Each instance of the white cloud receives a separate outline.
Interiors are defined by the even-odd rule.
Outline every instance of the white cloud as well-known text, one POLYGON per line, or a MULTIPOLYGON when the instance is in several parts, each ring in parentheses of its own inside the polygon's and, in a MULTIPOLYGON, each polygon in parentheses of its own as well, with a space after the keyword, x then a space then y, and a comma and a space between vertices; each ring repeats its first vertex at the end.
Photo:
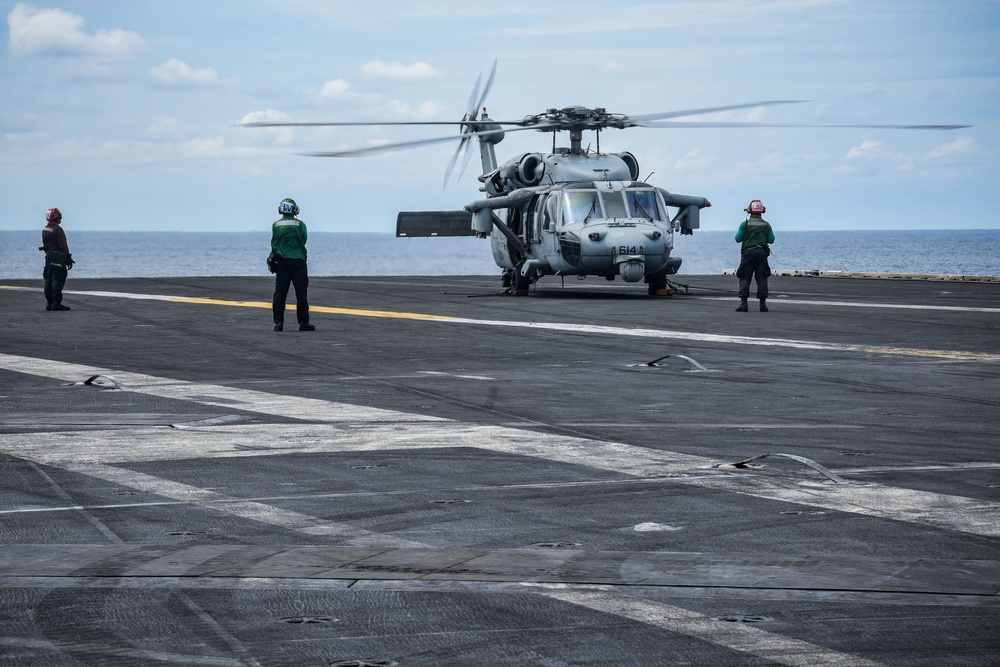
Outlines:
POLYGON ((418 62, 408 66, 398 62, 386 63, 382 61, 373 61, 362 65, 361 70, 363 74, 370 77, 402 81, 419 81, 442 76, 442 74, 427 63, 418 62))
POLYGON ((849 159, 874 159, 885 155, 883 144, 881 141, 869 140, 865 140, 858 146, 852 147, 848 152, 846 157, 849 159))
POLYGON ((160 85, 174 87, 210 86, 215 85, 226 85, 235 81, 222 79, 216 70, 209 68, 195 69, 177 58, 171 58, 162 65, 149 69, 149 76, 152 81, 160 85))
POLYGON ((248 112, 240 121, 240 124, 264 122, 292 122, 292 117, 287 113, 271 109, 248 112))
POLYGON ((166 117, 160 117, 147 127, 146 134, 151 137, 158 138, 174 138, 182 136, 183 129, 180 122, 176 118, 166 117))
POLYGON ((975 143, 971 137, 964 136, 945 144, 929 152, 925 157, 931 160, 948 157, 954 157, 968 155, 974 152, 975 148, 975 143))
MULTIPOLYGON (((241 140, 251 143, 271 143, 279 145, 287 145, 293 142, 295 137, 295 129, 288 127, 275 127, 273 128, 257 128, 247 129, 247 133, 241 140)), ((292 122, 292 117, 287 113, 271 109, 253 111, 247 114, 240 120, 240 124, 273 122, 277 123, 292 122)))
POLYGON ((633 32, 637 30, 679 30, 702 29, 717 25, 753 26, 760 31, 776 24, 775 16, 786 16, 792 12, 810 11, 828 5, 836 4, 841 0, 770 0, 750 2, 743 0, 720 0, 709 2, 702 0, 697 2, 653 2, 633 5, 627 10, 603 16, 601 21, 593 21, 585 10, 569 16, 557 2, 546 6, 539 4, 533 7, 527 21, 497 30, 499 34, 528 36, 585 34, 590 33, 633 32))
POLYGON ((145 48, 144 40, 136 33, 122 30, 98 31, 92 35, 83 32, 84 19, 77 15, 60 9, 40 9, 19 2, 7 16, 9 30, 8 53, 13 56, 32 56, 37 55, 60 56, 92 56, 108 58, 125 58, 145 48))
MULTIPOLYGON (((772 180, 776 177, 783 177, 789 165, 790 156, 774 153, 768 153, 751 160, 740 160, 728 165, 728 171, 725 179, 731 183, 745 183, 750 182, 759 183, 765 180, 772 180)), ((709 167, 714 166, 709 163, 709 167)))
POLYGON ((337 79, 333 80, 329 80, 325 82, 319 94, 320 99, 338 98, 344 96, 350 88, 351 84, 341 79, 337 79))
POLYGON ((625 73, 628 71, 628 67, 623 63, 619 61, 610 59, 605 61, 598 66, 598 71, 607 75, 620 75, 625 73))
POLYGON ((22 148, 34 144, 39 144, 50 140, 51 136, 48 132, 37 130, 38 131, 18 132, 13 132, 5 133, 2 138, 4 143, 9 147, 13 147, 22 148))
POLYGON ((216 158, 221 157, 227 154, 224 147, 224 140, 220 137, 197 137, 181 145, 180 150, 183 156, 189 158, 216 158))
POLYGON ((700 172, 713 166, 716 162, 716 156, 704 153, 700 148, 694 148, 673 163, 673 171, 676 173, 700 172))
POLYGON ((398 100, 390 100, 388 104, 392 112, 397 115, 415 119, 427 120, 432 119, 438 116, 444 111, 445 107, 437 103, 429 101, 425 101, 415 108, 408 104, 398 100))

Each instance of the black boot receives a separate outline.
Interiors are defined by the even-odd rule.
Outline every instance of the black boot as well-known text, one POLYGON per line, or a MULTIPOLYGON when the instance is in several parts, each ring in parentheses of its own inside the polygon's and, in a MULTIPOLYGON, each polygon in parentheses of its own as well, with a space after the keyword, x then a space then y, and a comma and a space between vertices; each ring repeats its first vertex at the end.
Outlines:
POLYGON ((55 302, 50 309, 54 311, 67 311, 71 310, 71 308, 62 304, 61 302, 55 302))
POLYGON ((766 304, 766 300, 764 299, 760 299, 760 312, 768 312, 768 308, 766 304))
POLYGON ((747 299, 742 299, 740 304, 736 309, 737 312, 748 312, 748 308, 747 299))

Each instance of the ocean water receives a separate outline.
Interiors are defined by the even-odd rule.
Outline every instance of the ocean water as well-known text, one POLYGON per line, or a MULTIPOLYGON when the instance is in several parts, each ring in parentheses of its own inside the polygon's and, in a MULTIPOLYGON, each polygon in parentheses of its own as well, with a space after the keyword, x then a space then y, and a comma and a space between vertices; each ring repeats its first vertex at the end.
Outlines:
MULTIPOLYGON (((827 270, 931 274, 1000 275, 1000 230, 918 231, 818 231, 784 232, 777 229, 770 262, 774 270, 827 270)), ((215 276, 268 276, 264 260, 269 251, 270 232, 213 233, 68 231, 67 238, 76 263, 71 278, 215 276)), ((309 267, 311 276, 430 275, 499 275, 488 242, 470 237, 446 238, 397 238, 390 234, 313 232, 309 239, 309 267)), ((738 264, 739 249, 733 238, 734 232, 697 232, 689 236, 676 235, 674 255, 684 258, 680 275, 717 274, 738 264)), ((40 229, 28 231, 0 231, 0 278, 15 279, 41 278, 40 229)))

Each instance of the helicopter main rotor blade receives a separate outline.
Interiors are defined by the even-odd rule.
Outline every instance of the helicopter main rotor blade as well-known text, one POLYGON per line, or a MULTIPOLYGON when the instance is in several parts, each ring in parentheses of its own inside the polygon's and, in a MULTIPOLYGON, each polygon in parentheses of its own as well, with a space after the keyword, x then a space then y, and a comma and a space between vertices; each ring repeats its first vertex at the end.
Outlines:
POLYGON ((471 123, 476 124, 486 124, 479 121, 469 121, 464 119, 460 121, 365 121, 343 122, 312 122, 308 121, 298 122, 291 121, 287 122, 254 122, 237 124, 238 127, 256 128, 277 127, 293 127, 356 126, 380 126, 445 125, 453 126, 471 123))
POLYGON ((804 103, 806 100, 770 100, 732 105, 675 111, 640 115, 627 117, 627 121, 638 124, 643 122, 670 118, 674 118, 711 113, 742 109, 789 104, 804 103))
MULTIPOLYGON (((380 153, 412 148, 458 140, 466 142, 472 138, 484 135, 492 134, 495 130, 476 131, 455 135, 418 140, 377 145, 332 151, 324 151, 299 153, 299 155, 315 157, 352 157, 366 155, 372 155, 380 153)), ((534 127, 528 128, 514 128, 508 131, 531 130, 537 129, 534 127)))
POLYGON ((926 130, 951 130, 973 127, 969 125, 927 124, 906 125, 902 124, 837 124, 815 123, 769 123, 747 122, 730 122, 667 121, 643 123, 639 127, 656 128, 805 128, 844 128, 867 129, 903 129, 926 130))
POLYGON ((453 141, 457 139, 463 139, 463 135, 449 135, 449 136, 402 142, 390 143, 365 147, 352 148, 341 150, 300 153, 300 155, 314 157, 353 157, 367 155, 371 155, 405 149, 453 141))
MULTIPOLYGON (((896 124, 810 124, 780 123, 667 121, 658 123, 642 123, 641 127, 669 129, 674 128, 841 128, 868 129, 952 130, 972 127, 971 125, 931 124, 902 125, 896 124)), ((491 133, 489 130, 484 132, 470 132, 459 135, 452 135, 427 139, 332 151, 301 153, 301 155, 316 157, 353 157, 383 153, 458 140, 462 142, 459 149, 474 137, 491 133)), ((540 123, 535 125, 510 128, 505 132, 560 130, 557 124, 540 123)), ((457 151, 452 163, 457 162, 458 156, 457 151)))

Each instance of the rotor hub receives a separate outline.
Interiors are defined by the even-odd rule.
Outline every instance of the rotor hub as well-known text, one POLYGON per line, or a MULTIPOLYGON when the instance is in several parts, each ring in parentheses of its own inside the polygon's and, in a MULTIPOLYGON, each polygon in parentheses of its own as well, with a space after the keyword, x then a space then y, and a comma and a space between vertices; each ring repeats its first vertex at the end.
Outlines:
POLYGON ((537 126, 538 131, 573 131, 598 130, 611 127, 622 129, 630 125, 628 116, 622 114, 610 113, 604 108, 596 108, 592 109, 580 106, 572 106, 559 109, 551 108, 540 114, 525 117, 523 125, 527 127, 537 126))

